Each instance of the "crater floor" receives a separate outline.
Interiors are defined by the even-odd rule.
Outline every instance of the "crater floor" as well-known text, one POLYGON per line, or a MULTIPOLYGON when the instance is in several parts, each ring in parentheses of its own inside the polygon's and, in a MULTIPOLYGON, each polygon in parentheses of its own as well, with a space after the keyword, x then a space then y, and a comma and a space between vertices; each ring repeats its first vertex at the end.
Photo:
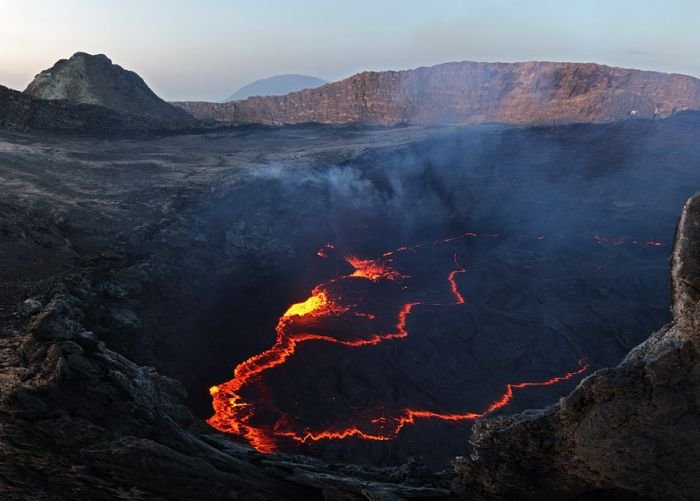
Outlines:
MULTIPOLYGON (((0 312, 3 322, 3 403, 7 459, 29 466, 22 472, 5 463, 3 474, 20 494, 55 461, 62 466, 94 464, 95 472, 62 473, 46 496, 64 496, 93 477, 93 488, 112 494, 131 482, 131 494, 179 496, 167 482, 182 461, 194 472, 177 484, 181 497, 230 483, 268 499, 287 489, 301 499, 327 492, 356 492, 364 482, 402 496, 450 496, 450 475, 429 473, 472 451, 467 439, 474 420, 427 419, 392 433, 407 408, 447 415, 483 412, 515 383, 545 381, 577 370, 583 358, 589 372, 618 363, 628 351, 668 321, 668 264, 678 212, 700 181, 695 116, 681 115, 668 120, 549 128, 375 128, 334 127, 240 128, 202 135, 120 140, 4 134, 0 135, 0 179, 4 189, 0 207, 0 312), (360 434, 316 440, 275 439, 275 456, 248 450, 246 433, 220 434, 203 422, 212 415, 211 387, 230 381, 235 367, 276 345, 278 322, 293 304, 306 302, 316 286, 335 281, 329 290, 350 312, 306 324, 298 314, 299 332, 349 341, 399 332, 401 338, 355 349, 333 342, 310 343, 244 390, 254 421, 269 431, 290 423, 302 438, 321 429, 343 430, 353 426, 391 439, 366 441, 360 434), (360 260, 370 260, 397 272, 391 280, 362 277, 337 281, 362 269, 360 260), (131 456, 143 457, 143 469, 162 476, 163 482, 129 474, 131 456), (359 463, 365 467, 330 467, 330 462, 359 463), (109 480, 117 467, 124 474, 118 485, 109 480), (402 306, 422 303, 402 319, 402 306), (292 459, 284 454, 315 456, 317 460, 292 459), (22 301, 31 297, 42 303, 36 308, 22 301)), ((579 374, 553 385, 527 388, 489 415, 509 414, 554 403, 579 383, 579 374)))

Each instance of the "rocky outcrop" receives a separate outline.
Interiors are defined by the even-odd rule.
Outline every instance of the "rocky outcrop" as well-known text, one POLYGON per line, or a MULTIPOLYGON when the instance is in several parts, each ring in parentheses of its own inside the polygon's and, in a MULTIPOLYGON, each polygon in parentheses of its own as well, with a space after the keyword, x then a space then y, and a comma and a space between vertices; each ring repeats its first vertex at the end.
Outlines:
POLYGON ((138 116, 147 116, 163 122, 178 122, 184 124, 191 123, 192 119, 188 114, 160 99, 137 74, 112 63, 105 55, 94 55, 78 52, 68 59, 59 60, 53 67, 39 73, 24 91, 27 95, 46 100, 64 100, 72 103, 96 105, 123 113, 138 116))
POLYGON ((617 499, 695 499, 700 491, 700 255, 700 195, 695 195, 684 208, 678 228, 671 263, 673 321, 630 352, 619 366, 599 371, 583 381, 577 389, 552 408, 476 423, 471 440, 474 447, 472 460, 459 460, 454 487, 463 492, 477 491, 484 498, 556 498, 597 499, 606 494, 617 499))
POLYGON ((537 62, 515 63, 492 63, 458 62, 406 71, 363 72, 341 81, 279 97, 252 97, 244 101, 227 103, 183 102, 175 104, 198 118, 232 123, 292 124, 315 122, 327 124, 362 124, 393 125, 404 123, 417 124, 468 124, 490 122, 514 124, 552 124, 590 122, 610 122, 631 117, 642 118, 667 117, 678 110, 700 109, 700 80, 688 76, 617 68, 594 64, 537 62))
POLYGON ((168 133, 185 131, 197 126, 193 119, 177 120, 162 120, 156 117, 123 113, 97 105, 77 104, 62 100, 51 100, 39 99, 17 91, 0 86, 0 129, 23 132, 34 131, 60 133, 72 133, 98 135, 128 135, 148 133, 168 133))

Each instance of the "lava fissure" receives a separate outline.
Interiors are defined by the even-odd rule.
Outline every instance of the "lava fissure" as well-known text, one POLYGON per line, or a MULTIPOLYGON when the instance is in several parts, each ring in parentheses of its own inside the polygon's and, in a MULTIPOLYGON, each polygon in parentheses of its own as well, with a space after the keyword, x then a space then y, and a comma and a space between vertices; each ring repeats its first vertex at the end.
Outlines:
POLYGON ((457 268, 457 269, 450 272, 448 276, 448 281, 449 281, 452 293, 456 299, 456 304, 464 304, 465 302, 464 298, 459 291, 457 284, 455 280, 455 275, 459 273, 465 273, 467 270, 461 265, 459 261, 456 252, 453 256, 453 260, 457 268))
MULTIPOLYGON (((456 252, 452 257, 455 268, 448 273, 447 280, 454 301, 447 303, 430 303, 416 299, 403 303, 396 314, 392 330, 372 333, 355 339, 344 339, 319 332, 329 322, 346 314, 351 315, 359 321, 375 321, 376 315, 366 311, 357 311, 359 304, 345 304, 342 296, 333 291, 346 281, 365 280, 374 284, 399 284, 411 277, 400 272, 391 265, 393 254, 408 251, 415 252, 426 244, 419 244, 412 247, 404 246, 385 253, 379 259, 361 259, 355 256, 347 256, 342 259, 354 269, 351 273, 337 277, 316 286, 306 300, 291 305, 279 319, 276 328, 276 342, 272 347, 238 364, 230 381, 210 388, 215 413, 207 422, 219 430, 243 437, 260 452, 276 451, 278 439, 285 438, 300 442, 354 438, 375 441, 393 440, 407 425, 426 419, 437 419, 450 422, 473 420, 506 406, 513 397, 514 390, 537 386, 547 386, 573 378, 586 370, 589 366, 580 361, 578 370, 545 381, 507 384, 505 392, 482 412, 468 412, 461 414, 450 414, 421 409, 405 409, 393 417, 382 417, 369 420, 370 425, 352 424, 342 428, 332 427, 319 431, 301 430, 291 424, 292 419, 284 413, 272 424, 260 424, 256 422, 257 407, 271 408, 266 402, 251 401, 245 397, 244 390, 261 382, 264 373, 283 364, 295 354, 300 344, 313 341, 331 343, 354 348, 376 345, 391 340, 406 338, 408 318, 416 306, 465 305, 465 297, 459 292, 456 276, 468 271, 460 262, 456 252)), ((467 231, 460 235, 433 242, 433 246, 481 235, 467 231)), ((317 253, 319 257, 329 258, 334 245, 326 243, 317 253)), ((482 236, 497 238, 499 234, 491 233, 482 236)), ((400 286, 402 292, 408 287, 400 286)))
POLYGON ((388 420, 394 423, 393 427, 383 433, 364 431, 356 426, 340 430, 327 430, 316 432, 306 431, 300 434, 295 432, 278 430, 278 434, 302 443, 313 441, 348 438, 353 437, 377 441, 385 441, 394 439, 406 425, 415 424, 417 420, 435 419, 454 422, 463 421, 471 421, 485 416, 508 405, 514 396, 514 390, 542 386, 550 386, 573 378, 585 372, 589 366, 584 358, 578 361, 579 368, 562 376, 554 377, 544 381, 515 383, 506 385, 506 390, 499 399, 493 402, 482 413, 470 412, 458 414, 439 413, 432 411, 413 409, 405 409, 401 416, 390 418, 383 417, 371 420, 372 423, 380 423, 385 424, 388 420))

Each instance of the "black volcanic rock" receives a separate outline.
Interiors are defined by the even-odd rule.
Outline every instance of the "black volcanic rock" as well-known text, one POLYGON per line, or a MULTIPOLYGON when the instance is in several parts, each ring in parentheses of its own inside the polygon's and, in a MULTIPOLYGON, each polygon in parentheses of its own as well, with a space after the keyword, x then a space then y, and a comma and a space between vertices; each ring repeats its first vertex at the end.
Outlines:
POLYGON ((137 74, 112 63, 105 55, 94 55, 78 52, 69 59, 59 60, 53 67, 38 74, 24 92, 33 97, 49 100, 65 100, 72 103, 97 105, 127 114, 148 116, 164 121, 188 122, 192 118, 186 113, 160 99, 137 74))
POLYGON ((465 460, 458 462, 455 486, 465 492, 479 491, 486 498, 550 499, 598 499, 605 494, 617 499, 695 499, 700 490, 700 272, 700 195, 695 195, 685 206, 679 223, 671 263, 672 301, 673 321, 631 351, 618 367, 600 370, 586 379, 556 406, 540 411, 530 411, 517 415, 481 421, 475 424, 471 441, 475 449, 472 462, 465 460))

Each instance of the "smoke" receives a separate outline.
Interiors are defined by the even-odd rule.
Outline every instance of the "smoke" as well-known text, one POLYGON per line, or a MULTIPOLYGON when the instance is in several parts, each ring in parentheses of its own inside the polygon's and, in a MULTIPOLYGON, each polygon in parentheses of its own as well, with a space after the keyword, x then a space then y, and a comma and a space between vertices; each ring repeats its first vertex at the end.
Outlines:
POLYGON ((700 186, 697 150, 692 141, 677 141, 677 137, 691 137, 696 124, 680 116, 661 122, 640 120, 614 124, 527 128, 486 126, 435 132, 432 137, 398 147, 374 148, 345 162, 310 161, 307 165, 275 163, 247 166, 221 181, 220 193, 205 210, 201 218, 213 224, 219 220, 235 253, 242 248, 248 249, 253 260, 269 255, 281 268, 315 254, 317 247, 331 241, 346 252, 372 256, 399 245, 410 245, 468 231, 501 234, 504 240, 542 237, 541 247, 556 255, 597 243, 594 236, 671 244, 677 215, 684 201, 700 186))
POLYGON ((366 242, 356 231, 352 236, 352 244, 374 248, 379 235, 382 242, 410 242, 465 230, 496 231, 541 232, 550 227, 574 226, 580 222, 581 211, 569 209, 572 202, 595 184, 595 180, 580 181, 585 173, 565 170, 566 146, 513 129, 483 127, 459 131, 453 134, 402 147, 370 152, 343 164, 291 167, 280 164, 249 167, 246 172, 252 184, 265 181, 268 190, 272 185, 281 195, 278 206, 288 201, 303 201, 305 208, 316 207, 324 224, 313 224, 316 231, 331 227, 333 233, 320 238, 341 241, 350 238, 348 228, 360 228, 366 242))

